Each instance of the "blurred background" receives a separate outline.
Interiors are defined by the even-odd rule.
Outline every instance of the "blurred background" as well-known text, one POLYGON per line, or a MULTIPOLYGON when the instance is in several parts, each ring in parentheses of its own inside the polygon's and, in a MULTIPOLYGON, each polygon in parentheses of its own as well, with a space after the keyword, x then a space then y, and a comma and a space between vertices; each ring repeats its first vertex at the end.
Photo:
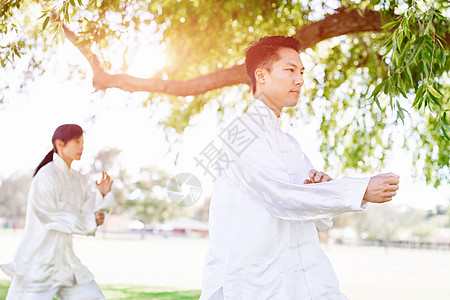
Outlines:
MULTIPOLYGON (((205 148, 219 144, 221 131, 246 109, 252 99, 243 63, 245 50, 251 42, 265 35, 295 35, 303 44, 301 58, 306 68, 304 84, 297 107, 286 109, 281 118, 281 128, 295 137, 316 168, 336 178, 344 176, 364 177, 383 172, 400 174, 400 190, 392 202, 384 205, 369 205, 366 211, 335 216, 333 229, 320 233, 322 245, 337 273, 344 293, 351 299, 450 299, 450 263, 450 141, 449 12, 448 1, 221 1, 108 1, 95 0, 45 1, 1 1, 0 43, 0 263, 10 262, 19 243, 25 217, 27 196, 33 170, 51 148, 51 136, 58 125, 75 122, 84 128, 85 147, 82 159, 72 166, 98 180, 103 169, 114 178, 115 205, 95 238, 76 237, 75 251, 95 275, 109 299, 198 299, 204 260, 208 245, 208 210, 214 179, 213 160, 206 160, 205 148), (179 173, 193 174, 199 181, 201 194, 194 204, 187 207, 173 203, 168 195, 169 181, 179 173)), ((0 272, 0 299, 8 284, 6 275, 0 272)), ((186 186, 179 193, 190 193, 191 186, 186 186)))

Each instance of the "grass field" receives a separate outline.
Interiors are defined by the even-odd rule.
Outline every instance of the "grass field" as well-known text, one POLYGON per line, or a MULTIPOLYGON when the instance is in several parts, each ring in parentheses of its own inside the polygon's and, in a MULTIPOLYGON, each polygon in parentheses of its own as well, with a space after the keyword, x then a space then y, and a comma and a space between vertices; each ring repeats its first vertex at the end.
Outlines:
MULTIPOLYGON (((175 290, 171 291, 166 288, 152 288, 136 286, 120 286, 102 285, 101 287, 103 292, 105 296, 108 300, 145 300, 187 300, 198 299, 200 295, 200 290, 195 290, 177 291, 175 290)), ((10 282, 4 281, 0 281, 0 299, 5 299, 9 283, 10 282)))

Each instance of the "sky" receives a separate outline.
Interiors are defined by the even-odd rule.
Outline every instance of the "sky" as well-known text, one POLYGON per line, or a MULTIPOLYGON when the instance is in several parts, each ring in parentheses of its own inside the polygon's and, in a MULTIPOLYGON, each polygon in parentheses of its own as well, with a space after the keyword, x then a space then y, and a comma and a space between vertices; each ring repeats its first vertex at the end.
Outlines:
MULTIPOLYGON (((170 145, 167 141, 164 131, 158 123, 169 111, 169 106, 162 104, 156 109, 143 108, 142 103, 147 97, 147 93, 137 93, 131 94, 118 90, 109 90, 103 97, 101 93, 94 93, 90 75, 84 80, 65 81, 68 63, 81 65, 89 74, 89 66, 84 59, 70 43, 66 42, 64 45, 60 45, 54 60, 46 73, 29 84, 26 93, 12 95, 8 103, 0 108, 0 177, 5 177, 17 172, 23 172, 34 169, 51 148, 51 137, 57 126, 66 123, 78 123, 85 129, 85 149, 81 161, 74 164, 74 167, 88 172, 90 163, 95 155, 102 149, 117 148, 122 150, 117 162, 132 174, 138 174, 140 167, 155 166, 173 175, 187 171, 199 177, 203 188, 203 199, 211 194, 213 182, 196 164, 194 158, 212 141, 216 141, 221 130, 236 117, 241 114, 244 105, 222 122, 218 122, 214 106, 208 107, 198 116, 191 121, 192 125, 185 130, 181 143, 170 145)), ((393 172, 400 175, 400 191, 391 203, 408 205, 423 209, 431 209, 437 204, 447 205, 450 197, 450 186, 443 186, 436 190, 411 176, 413 160, 410 154, 400 149, 395 149, 382 172, 393 172)), ((282 116, 281 128, 298 139, 303 149, 317 169, 323 170, 324 162, 318 150, 319 142, 311 125, 299 123, 289 128, 287 115, 282 116)), ((164 48, 158 47, 144 49, 135 56, 136 60, 131 65, 128 73, 136 76, 147 77, 164 65, 164 48)), ((311 66, 311 61, 306 54, 301 55, 307 71, 311 66)), ((354 172, 345 175, 354 176, 371 176, 354 172)), ((343 174, 329 174, 336 179, 343 174)))

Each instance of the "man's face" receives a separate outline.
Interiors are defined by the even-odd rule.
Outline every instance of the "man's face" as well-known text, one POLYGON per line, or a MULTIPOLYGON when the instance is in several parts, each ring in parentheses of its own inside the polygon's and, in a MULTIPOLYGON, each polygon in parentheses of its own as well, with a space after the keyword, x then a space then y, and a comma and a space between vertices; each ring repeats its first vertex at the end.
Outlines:
MULTIPOLYGON (((279 113, 283 107, 291 107, 297 104, 299 95, 304 81, 302 76, 304 69, 302 62, 298 53, 294 49, 288 48, 281 48, 278 53, 280 59, 273 64, 270 72, 262 68, 263 78, 262 82, 257 79, 259 85, 255 96, 259 99, 263 101, 279 116, 279 113)), ((257 70, 255 75, 256 77, 261 76, 257 70)))

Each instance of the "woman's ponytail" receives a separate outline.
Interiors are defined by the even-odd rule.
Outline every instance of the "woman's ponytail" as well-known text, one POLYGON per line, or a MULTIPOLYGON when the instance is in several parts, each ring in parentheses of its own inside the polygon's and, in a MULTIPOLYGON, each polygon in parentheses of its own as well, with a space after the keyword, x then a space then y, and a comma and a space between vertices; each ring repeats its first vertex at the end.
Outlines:
POLYGON ((36 169, 34 174, 33 177, 34 177, 43 166, 52 161, 53 161, 53 153, 57 152, 53 149, 44 157, 44 158, 40 163, 36 169))
POLYGON ((82 136, 83 132, 82 128, 78 125, 74 124, 65 124, 58 127, 55 131, 52 138, 53 149, 49 152, 37 167, 33 176, 34 177, 42 167, 53 160, 53 153, 57 153, 56 146, 56 140, 61 140, 65 144, 72 139, 76 139, 82 136))

